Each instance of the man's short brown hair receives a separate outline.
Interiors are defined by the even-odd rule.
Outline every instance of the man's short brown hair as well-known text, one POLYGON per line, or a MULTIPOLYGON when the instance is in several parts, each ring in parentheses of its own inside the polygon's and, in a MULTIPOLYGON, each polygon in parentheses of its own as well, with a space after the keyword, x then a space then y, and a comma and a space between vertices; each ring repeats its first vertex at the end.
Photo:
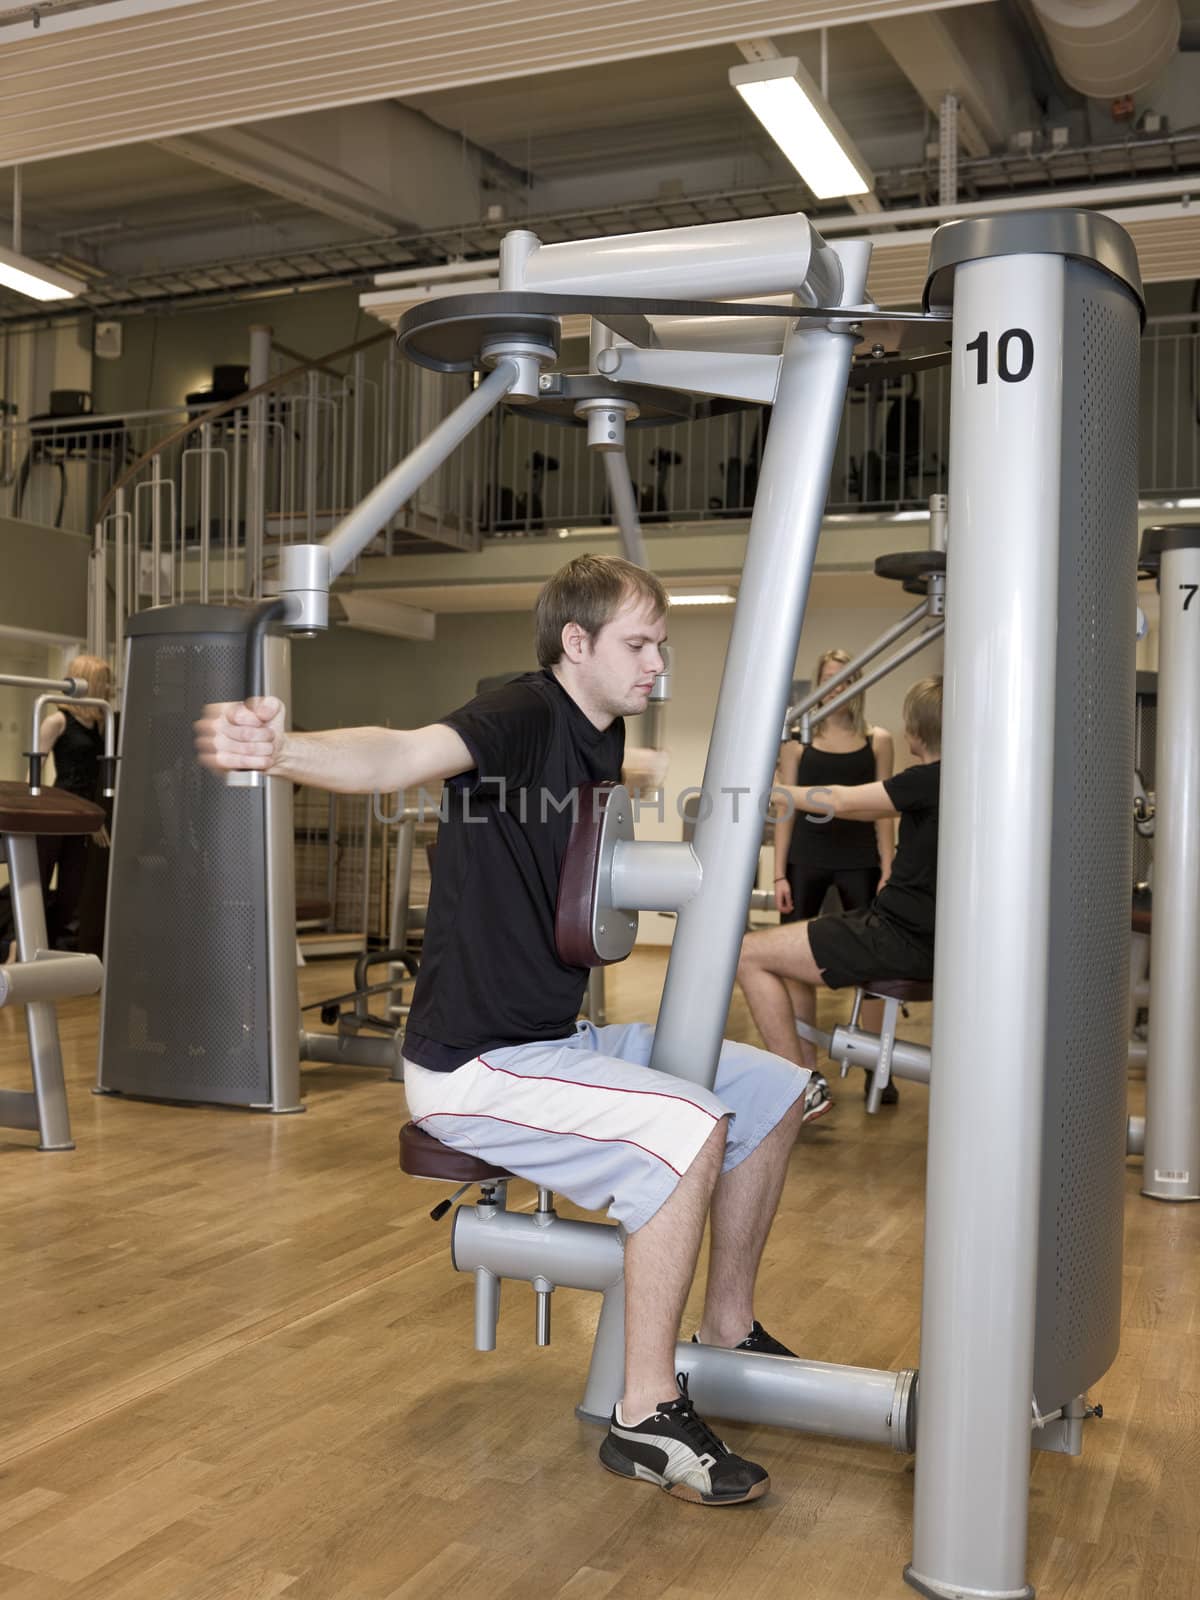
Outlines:
POLYGON ((563 656, 562 632, 568 623, 575 623, 593 639, 631 596, 648 601, 660 616, 666 613, 670 601, 664 587, 654 575, 622 558, 586 555, 574 559, 547 580, 537 599, 534 616, 537 657, 542 668, 553 667, 563 656))
POLYGON ((905 697, 904 710, 905 732, 920 742, 930 754, 941 754, 942 695, 943 681, 941 676, 931 676, 916 682, 905 697))

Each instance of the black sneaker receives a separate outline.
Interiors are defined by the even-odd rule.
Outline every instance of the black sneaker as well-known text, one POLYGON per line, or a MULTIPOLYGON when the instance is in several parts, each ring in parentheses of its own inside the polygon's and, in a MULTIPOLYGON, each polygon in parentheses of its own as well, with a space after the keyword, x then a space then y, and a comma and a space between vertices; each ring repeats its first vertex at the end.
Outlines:
POLYGON ((687 1391, 687 1375, 678 1374, 679 1395, 671 1401, 662 1403, 652 1417, 629 1427, 618 1422, 615 1410, 598 1455, 603 1466, 619 1476, 652 1482, 676 1498, 702 1505, 732 1505, 756 1499, 767 1493, 771 1482, 765 1469, 732 1453, 695 1411, 687 1391))
POLYGON ((735 1348, 741 1350, 796 1359, 795 1353, 769 1334, 756 1319, 752 1324, 751 1334, 735 1348))
MULTIPOLYGON (((732 1348, 743 1351, 780 1356, 796 1359, 795 1353, 785 1346, 766 1331, 756 1319, 752 1324, 752 1328, 748 1337, 732 1348)), ((692 1334, 691 1342, 697 1344, 701 1342, 698 1332, 692 1334)))
MULTIPOLYGON (((898 1104, 899 1098, 898 1088, 893 1080, 889 1079, 881 1094, 881 1105, 893 1105, 898 1104)), ((869 1098, 872 1085, 872 1074, 867 1074, 864 1086, 864 1100, 869 1098)))

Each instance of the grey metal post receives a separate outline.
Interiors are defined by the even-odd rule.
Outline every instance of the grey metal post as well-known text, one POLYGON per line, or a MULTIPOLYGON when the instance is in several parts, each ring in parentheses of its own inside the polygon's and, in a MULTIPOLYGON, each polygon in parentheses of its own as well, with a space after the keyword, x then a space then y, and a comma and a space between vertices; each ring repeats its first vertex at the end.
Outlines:
POLYGON ((515 358, 499 359, 495 367, 470 395, 432 430, 329 534, 322 544, 328 554, 330 578, 335 578, 357 557, 374 536, 417 491, 453 451, 523 378, 523 362, 515 358))
POLYGON ((311 541, 316 537, 316 518, 318 489, 319 387, 319 375, 311 369, 306 376, 305 422, 304 429, 305 452, 304 465, 304 505, 306 538, 311 541))
POLYGON ((200 603, 207 604, 209 600, 211 512, 212 424, 206 422, 199 429, 200 445, 199 463, 200 469, 199 523, 200 531, 200 603))
MULTIPOLYGON (((261 595, 262 566, 265 535, 265 515, 267 484, 267 399, 260 394, 249 402, 247 422, 248 427, 245 487, 245 566, 243 590, 250 598, 261 595)), ((252 325, 250 333, 249 386, 254 388, 270 379, 272 329, 265 325, 252 325)))
POLYGON ((150 589, 153 606, 161 605, 162 504, 162 453, 155 454, 150 484, 151 504, 151 570, 150 589))
POLYGON ((607 1026, 605 967, 599 966, 590 969, 587 987, 587 1017, 595 1027, 607 1026))
POLYGON ((645 569, 648 564, 640 517, 626 453, 622 450, 605 450, 600 453, 603 459, 613 510, 621 537, 622 553, 624 558, 645 569))
POLYGON ((127 563, 129 559, 129 529, 125 488, 119 488, 115 494, 111 518, 114 534, 113 580, 114 590, 114 634, 113 656, 115 689, 122 689, 125 654, 125 632, 127 593, 132 592, 136 606, 137 587, 136 578, 131 586, 127 584, 127 563))
POLYGON ((103 658, 107 655, 107 552, 105 546, 102 527, 97 526, 89 556, 88 575, 88 628, 87 647, 90 654, 103 658))
POLYGON ((947 625, 933 1051, 927 1189, 918 1454, 911 1582, 931 1595, 1026 1596, 1025 1563, 1049 939, 1050 833, 1028 821, 1051 816, 1053 801, 1053 717, 1058 579, 1064 260, 1048 254, 973 260, 957 266, 951 396, 950 492, 955 504, 973 509, 951 552, 955 603, 947 625), (1014 323, 1027 330, 1036 355, 1026 381, 1001 384, 989 361, 979 384, 977 353, 966 348, 984 332, 991 345, 1014 323), (997 992, 1006 995, 1006 1028, 980 1031, 978 1021, 997 992), (1004 583, 995 578, 998 540, 1006 550, 1004 583), (970 1126, 987 1127, 987 1139, 963 1138, 970 1126))
MULTIPOLYGON (((55 1001, 38 1000, 25 1004, 26 1020, 40 1150, 73 1150, 55 1001)), ((33 836, 9 834, 5 838, 12 894, 12 906, 20 962, 30 962, 49 947, 36 844, 33 836)))
POLYGON ((930 521, 929 540, 930 548, 944 552, 947 548, 948 520, 948 494, 936 493, 929 497, 930 521))
MULTIPOLYGON (((743 573, 706 768, 694 846, 703 868, 703 887, 678 918, 651 1060, 654 1067, 709 1086, 714 1080, 742 936, 742 921, 729 910, 748 904, 760 850, 764 804, 770 789, 815 556, 853 348, 853 337, 826 327, 792 328, 787 341, 749 534, 743 573)), ((859 304, 864 293, 870 246, 861 240, 835 245, 845 276, 840 304, 859 304)))
MULTIPOLYGON (((947 630, 921 1361, 912 1561, 904 1577, 925 1595, 1015 1600, 1032 1595, 1025 1573, 1047 1059, 1055 746, 1074 730, 1057 726, 1060 619, 1072 597, 1059 594, 1060 545, 1070 520, 1103 526, 1087 484, 1103 471, 1085 452, 1113 448, 1102 422, 1080 443, 1080 393, 1110 404, 1109 374, 1136 374, 1136 312, 1126 321, 1107 301, 1115 278, 1137 282, 1136 258, 1125 234, 1102 217, 1060 212, 1037 218, 1019 214, 941 229, 934 237, 927 299, 954 303, 949 494, 965 515, 950 543, 948 581, 954 594, 947 630), (1083 309, 1092 296, 1108 343, 1084 350, 1083 309), (999 992, 1005 996, 1005 1028, 980 1029, 999 992), (1102 261, 1112 277, 1078 262, 1102 261)), ((1121 474, 1137 457, 1122 438, 1119 468, 1104 486, 1128 537, 1137 500, 1121 474)), ((1111 930, 1099 924, 1085 935, 1103 942, 1111 930)), ((1106 594, 1122 579, 1118 553, 1106 594)))
POLYGON ((1142 1194, 1174 1201, 1200 1199, 1200 831, 1196 828, 1200 810, 1200 529, 1199 525, 1152 530, 1162 539, 1158 581, 1160 601, 1157 736, 1155 763, 1156 808, 1154 909, 1150 965, 1150 1021, 1142 1194))
MULTIPOLYGON (((293 785, 276 782, 264 785, 265 825, 265 864, 267 959, 270 971, 268 989, 271 1110, 277 1114, 303 1111, 300 1088, 300 1007, 297 966, 293 785)), ((265 641, 265 691, 291 706, 290 639, 270 634, 265 641)))

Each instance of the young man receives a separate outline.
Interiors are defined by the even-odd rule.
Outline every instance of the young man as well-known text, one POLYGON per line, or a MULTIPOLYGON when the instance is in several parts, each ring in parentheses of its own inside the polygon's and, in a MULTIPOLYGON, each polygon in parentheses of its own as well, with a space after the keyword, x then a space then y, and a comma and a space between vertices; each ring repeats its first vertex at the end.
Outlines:
POLYGON ((668 596, 653 576, 624 561, 584 555, 561 570, 544 586, 534 615, 540 670, 479 697, 435 724, 409 732, 363 729, 303 735, 285 732, 278 701, 208 707, 197 733, 201 758, 213 768, 256 767, 285 779, 348 792, 395 791, 445 779, 449 788, 448 820, 441 822, 420 973, 404 1040, 406 1095, 411 1116, 437 1139, 495 1163, 588 1209, 605 1208, 627 1231, 625 1385, 600 1452, 604 1466, 698 1504, 723 1505, 759 1498, 770 1485, 765 1469, 731 1453, 698 1416, 675 1373, 674 1347, 707 1216, 713 1221, 710 1268, 698 1339, 716 1345, 790 1356, 753 1318, 753 1284, 800 1122, 807 1071, 748 1046, 724 1044, 713 1092, 648 1068, 654 1032, 645 1025, 597 1027, 576 1022, 589 974, 558 959, 554 930, 558 880, 572 824, 569 796, 583 785, 620 778, 626 717, 643 713, 663 661, 668 596))
MULTIPOLYGON (((737 973, 756 1025, 769 1051, 801 1065, 815 1067, 815 1047, 797 1036, 787 978, 834 989, 886 977, 930 981, 933 971, 941 736, 942 679, 935 677, 922 680, 909 691, 904 704, 905 735, 915 764, 883 782, 804 789, 788 786, 785 790, 796 808, 813 814, 869 820, 900 816, 899 841, 890 877, 869 908, 747 934, 737 973)), ((806 1120, 812 1119, 814 1106, 827 1110, 831 1103, 826 1080, 815 1073, 807 1091, 806 1120)), ((895 1104, 895 1092, 884 1098, 895 1104)))

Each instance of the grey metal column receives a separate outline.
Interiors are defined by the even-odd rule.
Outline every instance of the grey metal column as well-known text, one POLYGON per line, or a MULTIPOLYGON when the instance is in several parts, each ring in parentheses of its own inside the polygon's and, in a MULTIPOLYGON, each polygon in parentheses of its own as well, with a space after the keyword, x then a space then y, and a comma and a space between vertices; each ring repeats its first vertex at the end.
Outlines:
POLYGON ((1160 616, 1157 717, 1155 875, 1150 971, 1150 1022, 1142 1194, 1174 1201, 1200 1199, 1200 768, 1200 525, 1147 529, 1143 551, 1143 566, 1157 561, 1160 616))
MULTIPOLYGON (((1103 217, 1060 213, 951 224, 934 236, 926 301, 954 304, 949 495, 957 516, 947 578, 955 596, 947 624, 934 1018, 913 1557, 904 1577, 927 1596, 1013 1600, 1033 1594, 1025 1579, 1031 1410, 1034 1394, 1035 1321, 1047 1060, 1051 903, 1051 821, 1055 820, 1055 742, 1071 731, 1056 727, 1060 545, 1065 519, 1098 520, 1062 467, 1066 440, 1083 432, 1100 457, 1110 444, 1106 429, 1086 410, 1094 391, 1078 380, 1085 352, 1064 348, 1069 299, 1086 300, 1079 256, 1140 287, 1133 248, 1123 231, 1103 217), (980 1028, 998 992, 1005 996, 1005 1028, 980 1028), (1064 406, 1070 368, 1072 410, 1064 406)), ((1136 370, 1137 318, 1129 303, 1131 328, 1103 302, 1113 280, 1091 271, 1110 370, 1125 376, 1130 341, 1136 370)), ((1072 473, 1102 473, 1085 448, 1072 473)), ((1133 524, 1137 498, 1121 494, 1118 510, 1133 524)), ((1104 379, 1093 383, 1098 410, 1109 397, 1104 379)))
MULTIPOLYGON (((40 1150, 73 1150, 55 1001, 40 1000, 27 1003, 25 1008, 40 1150)), ((36 839, 30 835, 5 835, 19 960, 30 963, 49 946, 38 860, 36 839)))
POLYGON ((621 538, 622 554, 626 559, 643 568, 648 564, 638 507, 625 450, 607 450, 601 452, 614 513, 621 538))
MULTIPOLYGON (((651 1065, 710 1087, 714 1079, 742 936, 742 918, 729 910, 749 904, 761 841, 764 801, 770 791, 820 529, 853 348, 853 337, 821 327, 796 325, 787 339, 747 544, 744 567, 706 767, 694 846, 703 866, 703 887, 678 918, 656 1033, 651 1065)), ((867 242, 851 241, 835 246, 845 276, 839 304, 861 304, 871 249, 867 242)))
MULTIPOLYGON (((266 395, 261 395, 249 401, 245 485, 245 532, 243 593, 255 598, 261 594, 262 568, 266 520, 267 472, 268 451, 267 424, 268 409, 266 395)), ((265 325, 253 325, 250 330, 250 345, 248 380, 251 389, 267 382, 270 377, 272 328, 265 325)))
MULTIPOLYGON (((292 783, 270 782, 264 786, 264 845, 269 1042, 268 1051, 271 1092, 270 1110, 277 1113, 303 1112, 300 1087, 300 1003, 297 972, 295 866, 292 783)), ((291 708, 290 639, 270 634, 265 640, 265 690, 291 708)))

